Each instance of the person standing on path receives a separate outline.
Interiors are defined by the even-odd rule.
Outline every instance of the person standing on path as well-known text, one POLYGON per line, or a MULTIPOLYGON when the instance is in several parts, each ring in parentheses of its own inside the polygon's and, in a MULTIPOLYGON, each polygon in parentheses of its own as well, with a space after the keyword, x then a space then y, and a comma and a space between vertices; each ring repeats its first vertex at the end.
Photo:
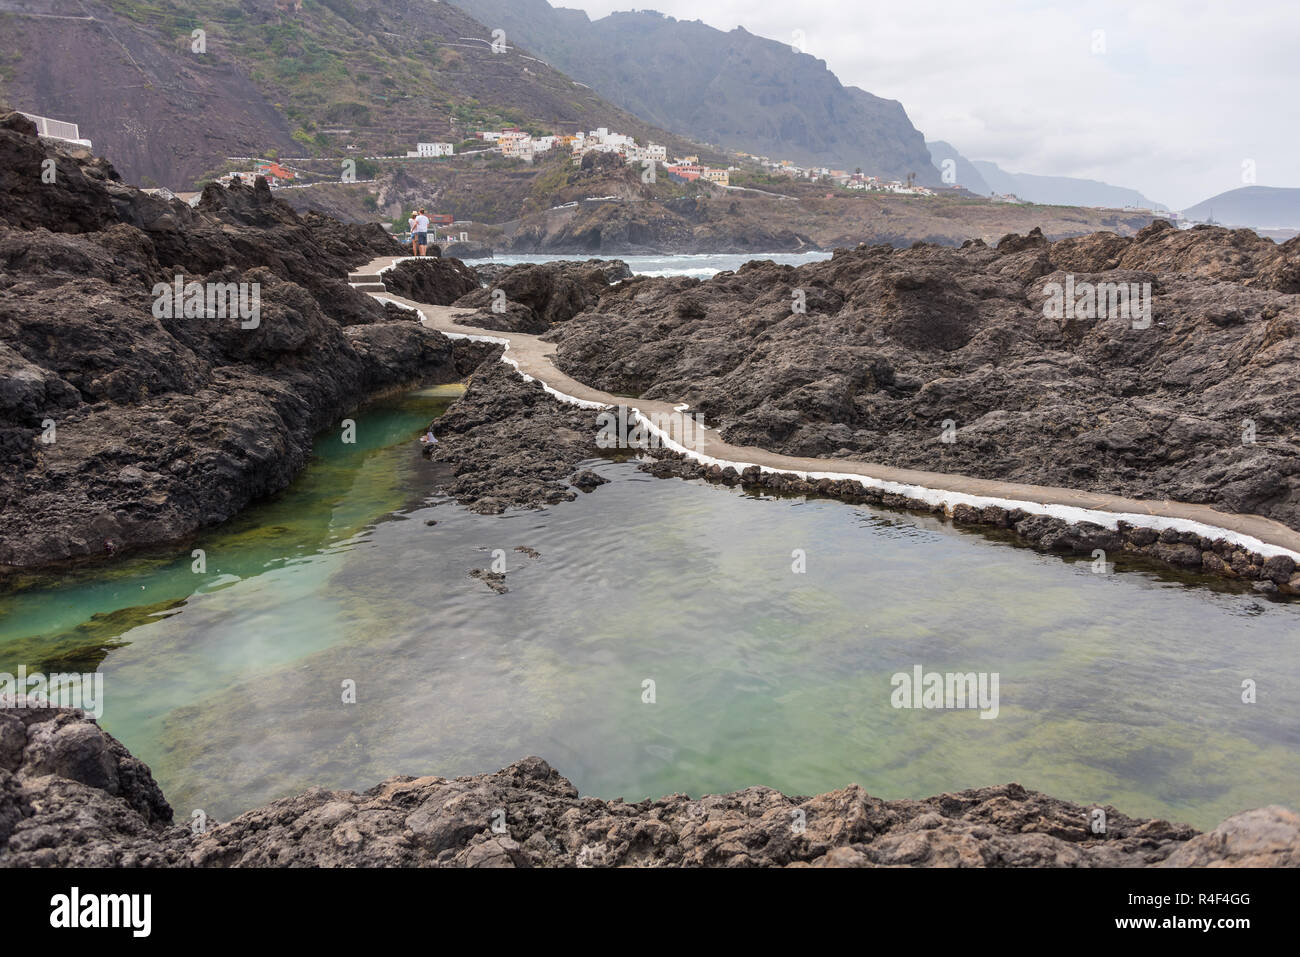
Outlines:
POLYGON ((412 255, 418 255, 417 249, 416 222, 416 212, 412 211, 408 220, 408 232, 410 240, 412 255))
POLYGON ((415 218, 415 230, 416 244, 418 248, 417 256, 426 256, 427 254, 429 219, 425 212, 425 208, 420 208, 418 214, 415 218))

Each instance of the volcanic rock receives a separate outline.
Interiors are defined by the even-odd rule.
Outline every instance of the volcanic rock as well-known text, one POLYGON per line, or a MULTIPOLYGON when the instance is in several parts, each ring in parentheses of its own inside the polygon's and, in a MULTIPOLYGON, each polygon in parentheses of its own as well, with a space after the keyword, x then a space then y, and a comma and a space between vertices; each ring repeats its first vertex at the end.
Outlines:
POLYGON ((456 778, 396 776, 360 793, 314 788, 224 821, 194 828, 171 826, 172 813, 147 769, 79 710, 40 711, 0 710, 0 867, 63 866, 289 867, 294 866, 593 867, 953 866, 992 867, 1296 866, 1300 859, 1300 817, 1285 808, 1269 807, 1234 815, 1209 834, 1159 820, 1134 819, 1107 805, 1105 835, 1092 833, 1093 810, 1011 784, 948 793, 923 800, 880 800, 856 784, 814 797, 790 797, 764 786, 692 799, 684 793, 632 803, 586 797, 541 758, 527 757, 498 772, 456 778))
POLYGON ((122 185, 110 164, 37 138, 24 118, 12 113, 0 119, 0 512, 0 570, 36 566, 76 557, 121 555, 134 546, 173 541, 230 518, 251 501, 283 489, 306 463, 314 436, 372 394, 408 383, 454 381, 464 370, 449 339, 387 309, 345 282, 348 271, 396 248, 380 227, 346 226, 316 214, 299 215, 273 197, 260 177, 254 186, 207 187, 196 209, 122 185), (174 309, 176 283, 184 288, 241 287, 249 316, 206 310, 188 317, 174 309), (55 161, 52 183, 40 176, 46 159, 55 161))
POLYGON ((795 268, 758 260, 704 282, 678 277, 639 277, 603 292, 597 304, 548 331, 560 370, 602 391, 691 404, 732 443, 800 456, 835 457, 970 476, 1211 505, 1223 511, 1260 514, 1300 529, 1300 298, 1291 286, 1300 262, 1300 240, 1278 245, 1247 230, 1175 229, 1159 222, 1130 239, 1105 232, 1051 243, 1039 233, 1004 238, 995 249, 978 242, 956 249, 923 244, 900 250, 881 245, 837 251, 832 259, 795 268), (1089 314, 1086 304, 1057 320, 1047 307, 1053 288, 1103 284, 1150 290, 1151 317, 1089 314))

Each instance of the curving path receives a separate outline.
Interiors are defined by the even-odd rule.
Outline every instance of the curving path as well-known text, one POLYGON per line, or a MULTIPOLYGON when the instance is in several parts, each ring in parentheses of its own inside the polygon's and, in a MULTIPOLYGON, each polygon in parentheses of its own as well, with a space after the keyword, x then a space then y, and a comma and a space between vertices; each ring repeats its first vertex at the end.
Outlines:
POLYGON ((1207 506, 1167 500, 1142 500, 1082 490, 998 481, 841 459, 803 458, 729 444, 715 430, 698 427, 682 406, 655 400, 622 398, 584 385, 558 369, 553 362, 556 344, 543 342, 536 335, 483 329, 456 323, 453 317, 467 314, 465 310, 415 302, 382 290, 382 273, 408 257, 381 257, 348 277, 353 286, 375 297, 419 312, 424 325, 451 337, 503 343, 503 360, 562 400, 594 409, 626 405, 666 445, 706 465, 734 466, 738 472, 753 464, 766 471, 792 473, 806 479, 848 479, 949 509, 964 504, 978 508, 992 505, 1055 517, 1071 522, 1091 522, 1114 529, 1119 519, 1139 527, 1191 531, 1210 538, 1224 538, 1267 556, 1286 554, 1300 564, 1300 532, 1263 516, 1222 512, 1207 506))

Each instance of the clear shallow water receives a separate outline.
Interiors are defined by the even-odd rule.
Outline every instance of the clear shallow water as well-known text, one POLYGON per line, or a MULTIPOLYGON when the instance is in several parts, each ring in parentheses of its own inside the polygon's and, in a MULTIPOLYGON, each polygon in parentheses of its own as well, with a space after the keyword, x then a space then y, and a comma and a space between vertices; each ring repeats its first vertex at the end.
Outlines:
POLYGON ((222 818, 313 785, 364 789, 396 773, 457 775, 495 769, 528 754, 541 754, 586 793, 626 799, 729 791, 758 783, 808 795, 856 781, 880 797, 919 796, 1014 780, 1064 798, 1210 826, 1233 812, 1269 803, 1300 805, 1300 608, 1136 570, 1111 576, 917 516, 820 501, 758 497, 701 483, 651 479, 630 463, 596 462, 612 483, 557 509, 481 517, 428 493, 429 467, 411 440, 449 398, 430 393, 383 403, 358 415, 358 446, 322 437, 315 463, 289 491, 181 550, 0 597, 0 671, 98 660, 105 677, 105 726, 150 764, 180 817, 198 808, 222 818), (927 670, 1000 673, 1000 715, 983 721, 975 711, 899 711, 890 706, 891 675, 919 663, 927 670), (506 552, 508 594, 496 595, 467 572, 491 565, 494 548, 506 552), (1259 704, 1240 703, 1242 678, 1259 681, 1259 704), (191 547, 207 550, 208 574, 192 572, 191 547), (807 552, 807 574, 790 571, 795 548, 807 552), (342 683, 356 682, 357 704, 342 703, 342 683), (644 680, 655 681, 656 703, 642 702, 644 680))
MULTIPOLYGON (((735 271, 747 262, 755 260, 770 260, 779 264, 798 266, 831 258, 831 254, 824 252, 796 253, 703 254, 652 256, 625 256, 611 255, 598 257, 605 259, 620 259, 626 262, 634 274, 654 277, 671 276, 690 276, 707 280, 723 270, 735 271)), ((466 259, 467 264, 474 266, 495 263, 508 264, 582 260, 593 257, 577 255, 503 255, 490 259, 466 259)))

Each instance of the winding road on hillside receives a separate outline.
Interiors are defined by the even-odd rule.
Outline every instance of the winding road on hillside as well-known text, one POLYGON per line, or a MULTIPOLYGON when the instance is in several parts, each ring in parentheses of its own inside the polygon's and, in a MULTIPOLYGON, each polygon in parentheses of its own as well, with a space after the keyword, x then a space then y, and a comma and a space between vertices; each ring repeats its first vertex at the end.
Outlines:
POLYGON ((1300 532, 1273 520, 1252 514, 1222 512, 1207 506, 1167 500, 1143 500, 1074 489, 1023 484, 896 467, 845 459, 800 458, 725 442, 715 429, 698 427, 685 405, 644 399, 628 399, 592 388, 559 371, 554 362, 556 344, 544 342, 535 335, 478 328, 455 322, 457 316, 472 316, 472 311, 411 301, 383 289, 382 273, 411 257, 391 256, 377 259, 348 276, 351 285, 377 298, 421 313, 421 323, 450 337, 494 341, 506 346, 502 359, 564 401, 592 408, 627 406, 660 435, 663 443, 706 465, 734 466, 738 472, 753 464, 766 471, 792 473, 808 479, 854 480, 889 492, 952 508, 963 503, 978 508, 993 505, 1055 517, 1070 522, 1091 522, 1113 528, 1120 519, 1138 527, 1192 531, 1209 538, 1225 538, 1267 556, 1286 554, 1300 564, 1300 532))

